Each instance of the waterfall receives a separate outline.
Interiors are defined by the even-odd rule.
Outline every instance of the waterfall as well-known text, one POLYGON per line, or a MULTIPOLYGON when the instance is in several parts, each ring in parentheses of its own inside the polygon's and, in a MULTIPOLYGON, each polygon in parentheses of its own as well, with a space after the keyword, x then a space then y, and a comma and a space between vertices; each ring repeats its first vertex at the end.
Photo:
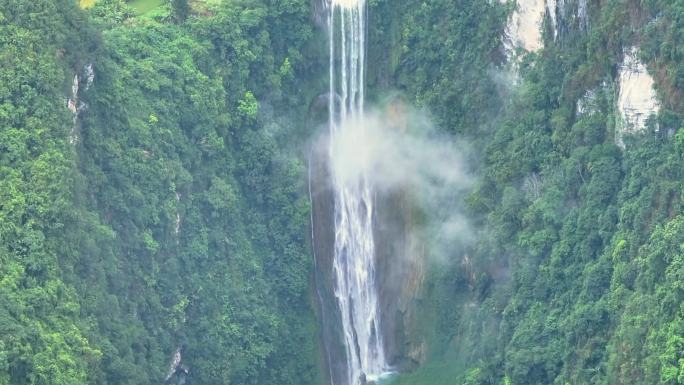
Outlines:
MULTIPOLYGON (((378 295, 375 278, 375 248, 373 236, 373 193, 370 182, 364 174, 351 180, 341 176, 339 171, 332 166, 331 174, 334 199, 334 239, 333 272, 335 297, 339 309, 344 339, 348 385, 358 385, 377 380, 387 369, 379 320, 379 310, 378 295)), ((329 113, 330 146, 328 151, 331 161, 335 154, 335 142, 339 133, 351 124, 362 119, 364 110, 365 46, 365 0, 327 0, 327 18, 329 33, 329 66, 330 70, 329 113)))

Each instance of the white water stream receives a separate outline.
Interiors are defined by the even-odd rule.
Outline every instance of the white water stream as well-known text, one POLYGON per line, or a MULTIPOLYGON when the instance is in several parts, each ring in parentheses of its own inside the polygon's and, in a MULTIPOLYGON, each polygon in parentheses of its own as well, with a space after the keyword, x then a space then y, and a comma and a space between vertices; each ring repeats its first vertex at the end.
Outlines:
POLYGON ((347 367, 348 385, 359 385, 378 380, 388 371, 380 328, 378 295, 375 277, 375 246, 373 236, 374 204, 371 184, 364 173, 354 178, 347 178, 342 171, 337 169, 335 159, 335 144, 341 131, 363 119, 364 107, 365 51, 365 0, 327 0, 330 53, 329 125, 330 135, 329 151, 334 197, 334 221, 335 229, 333 271, 335 295, 340 312, 344 338, 347 367))

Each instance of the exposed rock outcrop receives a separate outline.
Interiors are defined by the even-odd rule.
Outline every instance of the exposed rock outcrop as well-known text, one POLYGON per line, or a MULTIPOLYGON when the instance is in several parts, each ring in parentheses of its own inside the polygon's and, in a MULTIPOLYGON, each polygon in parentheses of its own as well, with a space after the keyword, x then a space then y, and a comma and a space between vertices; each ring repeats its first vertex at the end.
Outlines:
POLYGON ((596 98, 596 92, 593 90, 587 90, 583 96, 577 101, 576 106, 576 114, 579 116, 592 113, 595 109, 594 106, 596 98))
MULTIPOLYGON (((516 8, 509 18, 504 37, 504 45, 510 58, 514 54, 517 49, 521 48, 528 52, 535 52, 543 47, 542 32, 541 28, 546 10, 546 0, 516 0, 516 8)), ((555 0, 548 0, 553 3, 555 9, 555 0)), ((553 22, 555 26, 555 13, 554 11, 553 22)))
MULTIPOLYGON (((563 35, 567 35, 568 29, 587 30, 589 25, 589 13, 587 0, 515 0, 515 9, 509 18, 503 39, 506 52, 509 59, 513 58, 519 49, 529 52, 535 52, 544 48, 543 29, 545 15, 548 15, 548 25, 554 41, 561 39, 563 35)), ((500 0, 503 4, 506 0, 500 0)))
POLYGON ((616 134, 616 142, 619 146, 624 147, 623 136, 630 133, 642 132, 647 126, 647 120, 657 114, 661 106, 654 88, 654 81, 639 57, 639 51, 637 47, 631 47, 625 50, 623 60, 619 67, 617 106, 619 116, 616 134))
POLYGON ((73 123, 67 139, 71 145, 77 145, 79 138, 79 124, 78 119, 80 114, 88 108, 87 104, 80 100, 82 90, 87 91, 92 85, 95 78, 94 69, 92 63, 85 65, 80 73, 75 74, 72 82, 71 93, 66 100, 66 106, 73 115, 73 123), (86 83, 82 86, 83 79, 86 83))
POLYGON ((189 368, 182 363, 182 351, 181 347, 177 347, 175 351, 166 376, 164 382, 166 384, 172 383, 183 384, 185 383, 185 378, 189 372, 189 368), (173 381, 175 377, 179 379, 177 381, 173 381))
POLYGON ((178 206, 180 205, 181 194, 179 192, 175 192, 176 206, 176 216, 174 232, 178 242, 178 236, 180 235, 181 223, 181 218, 180 214, 178 210, 178 206))

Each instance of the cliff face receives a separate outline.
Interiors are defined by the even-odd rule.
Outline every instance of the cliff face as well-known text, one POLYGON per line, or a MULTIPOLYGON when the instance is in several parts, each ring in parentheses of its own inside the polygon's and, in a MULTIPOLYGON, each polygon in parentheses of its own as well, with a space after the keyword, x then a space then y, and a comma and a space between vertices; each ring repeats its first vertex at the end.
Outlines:
POLYGON ((536 52, 544 47, 544 37, 545 17, 548 22, 547 26, 552 40, 555 41, 567 34, 570 28, 576 27, 581 30, 586 30, 589 26, 588 5, 586 0, 569 1, 565 0, 515 0, 513 11, 508 18, 503 39, 503 42, 509 57, 513 56, 518 48, 528 52, 536 52))
POLYGON ((378 263, 378 277, 381 306, 381 316, 389 362, 399 370, 411 369, 425 361, 425 342, 410 332, 415 326, 416 308, 415 303, 419 301, 425 275, 426 257, 424 248, 415 232, 417 217, 416 203, 408 190, 379 194, 377 201, 377 218, 375 231, 376 247, 378 263))
MULTIPOLYGON (((410 332, 415 328, 416 309, 415 302, 419 301, 425 273, 425 252, 415 230, 418 213, 415 200, 407 189, 398 188, 391 191, 377 192, 375 197, 374 236, 376 251, 376 270, 380 307, 380 324, 388 363, 394 369, 401 371, 413 369, 425 361, 425 342, 410 332)), ((312 234, 315 263, 315 298, 322 326, 321 341, 325 345, 323 361, 327 363, 324 372, 329 374, 329 379, 333 384, 344 383, 346 376, 345 346, 340 323, 339 309, 334 292, 335 280, 333 276, 334 216, 334 198, 331 190, 326 140, 324 136, 313 147, 310 160, 310 193, 312 205, 312 234)))
MULTIPOLYGON (((456 309, 435 322, 433 329, 451 345, 436 354, 429 344, 428 362, 412 373, 399 377, 398 384, 503 384, 600 383, 667 384, 682 376, 681 353, 663 353, 681 339, 681 295, 666 290, 674 273, 681 274, 681 256, 663 239, 681 239, 681 191, 682 121, 681 94, 671 76, 682 71, 680 5, 668 2, 558 0, 543 2, 521 2, 508 20, 507 35, 520 53, 519 78, 492 127, 480 127, 476 135, 483 143, 482 184, 470 198, 486 229, 463 263, 439 281, 433 265, 428 266, 422 298, 414 295, 414 303, 428 302, 441 292, 440 308, 456 309), (472 298, 463 298, 469 290, 472 298)), ((439 77, 417 77, 438 68, 433 62, 421 67, 411 62, 411 50, 425 49, 419 53, 440 51, 457 56, 459 52, 484 51, 476 44, 457 49, 432 41, 424 46, 417 41, 407 41, 406 68, 400 80, 419 90, 416 99, 429 105, 444 122, 458 122, 457 102, 476 87, 440 87, 439 77)), ((396 304, 395 331, 410 322, 411 302, 406 313, 396 304)), ((468 73, 464 65, 460 71, 445 71, 455 84, 468 73)), ((447 12, 437 4, 427 20, 435 20, 447 12)), ((410 246, 402 245, 391 254, 410 253, 410 246)), ((395 203, 391 215, 401 217, 400 203, 395 203)), ((452 16, 450 24, 467 23, 452 16)))
MULTIPOLYGON (((541 29, 547 5, 545 0, 517 0, 515 4, 515 9, 509 18, 506 30, 504 41, 510 51, 520 48, 528 52, 533 52, 543 48, 543 43, 541 29)), ((555 0, 550 0, 550 3, 555 7, 555 0)), ((554 19, 553 17, 555 27, 555 16, 554 19)))
POLYGON ((639 51, 637 47, 630 47, 625 50, 623 60, 619 67, 617 82, 618 91, 617 106, 619 118, 616 141, 619 146, 624 147, 622 138, 624 134, 640 132, 646 129, 647 120, 657 114, 661 106, 654 89, 654 81, 639 57, 639 51))
POLYGON ((334 196, 330 184, 329 158, 326 150, 327 137, 323 136, 311 148, 309 163, 309 187, 311 206, 312 244, 315 268, 314 275, 314 286, 315 291, 314 300, 321 329, 320 338, 321 347, 320 351, 324 356, 320 360, 325 366, 322 370, 324 378, 331 384, 345 383, 347 377, 344 339, 342 334, 341 319, 334 292, 333 264, 335 231, 334 220, 334 196))
MULTIPOLYGON (((671 183, 679 173, 676 129, 682 126, 679 111, 668 111, 671 97, 662 91, 665 63, 659 31, 670 26, 667 16, 654 16, 636 1, 595 3, 582 0, 519 1, 514 11, 495 3, 491 18, 501 27, 489 41, 499 42, 487 56, 479 39, 490 35, 462 35, 487 9, 451 12, 448 0, 418 7, 416 2, 400 2, 398 15, 374 32, 397 50, 387 50, 389 74, 376 75, 379 88, 394 82, 412 102, 432 111, 441 129, 460 134, 473 130, 480 153, 482 183, 468 199, 481 225, 478 242, 465 252, 451 251, 458 262, 446 267, 429 263, 432 244, 422 239, 418 230, 429 213, 420 213, 410 185, 377 194, 375 230, 382 323, 389 363, 406 372, 396 383, 413 385, 459 383, 609 383, 615 374, 628 379, 633 355, 622 354, 623 343, 648 342, 636 334, 615 333, 639 329, 626 322, 638 308, 624 309, 624 300, 634 290, 634 302, 644 299, 634 281, 644 268, 635 261, 653 228, 675 217, 682 198, 671 183), (497 95, 486 79, 501 68, 502 41, 511 43, 517 56, 508 61, 518 70, 519 81, 497 95), (471 111, 485 117, 481 107, 491 100, 503 105, 485 120, 465 119, 471 111), (471 65, 478 54, 486 57, 492 68, 488 74, 468 72, 488 64, 471 65), (614 290, 621 281, 630 292, 614 290), (643 36, 642 27, 649 30, 656 38, 643 36), (645 130, 661 127, 656 135, 645 130)), ((646 306, 640 312, 652 315, 660 310, 646 306)), ((640 383, 658 383, 647 377, 640 383)))

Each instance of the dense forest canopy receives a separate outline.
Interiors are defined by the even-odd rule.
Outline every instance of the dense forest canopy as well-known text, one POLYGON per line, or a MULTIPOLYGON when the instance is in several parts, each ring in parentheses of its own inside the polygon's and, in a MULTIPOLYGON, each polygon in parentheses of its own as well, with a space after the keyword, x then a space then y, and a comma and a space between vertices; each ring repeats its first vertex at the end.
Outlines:
MULTIPOLYGON (((307 172, 307 147, 320 130, 319 96, 328 90, 327 38, 318 3, 301 0, 0 0, 0 385, 49 384, 328 384, 314 285, 307 172)), ((421 351, 394 382, 413 385, 684 384, 684 222, 681 192, 684 188, 684 63, 684 0, 566 0, 546 9, 540 26, 543 49, 510 53, 504 38, 516 2, 449 0, 367 0, 367 84, 371 103, 393 93, 425 113, 441 133, 469 144, 463 150, 476 183, 468 194, 454 194, 467 212, 475 240, 438 263, 428 263, 422 288, 410 302, 420 316, 407 326, 405 345, 421 351), (641 129, 624 134, 618 106, 621 64, 630 47, 638 47, 638 58, 653 77, 660 110, 641 129)))
POLYGON ((75 1, 6 1, 0 4, 2 47, 1 213, 0 378, 1 384, 147 384, 174 380, 188 370, 194 383, 312 383, 317 377, 315 322, 307 293, 311 265, 305 239, 308 214, 302 161, 297 157, 297 147, 281 145, 300 136, 306 96, 293 74, 313 64, 302 59, 310 44, 309 6, 301 2, 229 2, 206 5, 207 17, 187 19, 187 3, 178 2, 145 12, 142 2, 98 1, 84 12, 75 1), (170 369, 176 349, 181 353, 181 367, 170 369), (66 103, 76 104, 71 113, 66 103))

